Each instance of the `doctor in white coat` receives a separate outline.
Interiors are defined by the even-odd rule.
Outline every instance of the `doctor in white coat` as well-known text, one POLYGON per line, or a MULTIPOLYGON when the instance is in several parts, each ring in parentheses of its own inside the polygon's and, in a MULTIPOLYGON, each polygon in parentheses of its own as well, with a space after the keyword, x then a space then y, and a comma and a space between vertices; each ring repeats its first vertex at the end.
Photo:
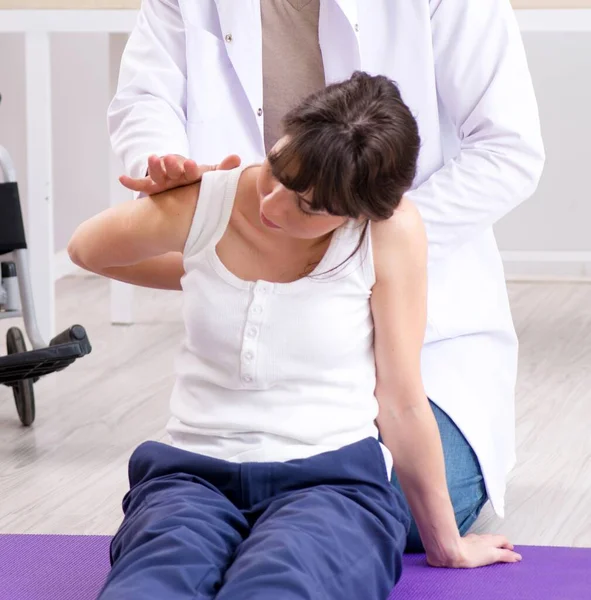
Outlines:
MULTIPOLYGON (((444 450, 448 485, 460 532, 466 533, 488 500, 497 514, 503 517, 507 474, 515 464, 514 403, 518 345, 509 307, 503 269, 491 226, 534 193, 543 168, 544 154, 535 96, 515 16, 509 0, 144 0, 139 19, 124 53, 118 90, 108 112, 112 146, 126 168, 122 183, 137 192, 152 193, 197 180, 207 165, 233 166, 238 155, 243 162, 259 162, 277 138, 278 120, 287 109, 320 85, 346 79, 357 69, 395 79, 418 122, 423 143, 418 176, 409 196, 421 211, 430 243, 428 325, 423 354, 423 380, 439 425, 444 450)), ((413 525, 408 542, 409 552, 423 549, 417 529, 413 525)))

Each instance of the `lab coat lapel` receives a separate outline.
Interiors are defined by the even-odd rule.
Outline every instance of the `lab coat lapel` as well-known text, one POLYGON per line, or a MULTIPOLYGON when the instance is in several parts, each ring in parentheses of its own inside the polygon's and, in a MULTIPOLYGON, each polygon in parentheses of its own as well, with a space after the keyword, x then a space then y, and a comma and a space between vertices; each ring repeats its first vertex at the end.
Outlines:
MULTIPOLYGON (((260 0, 215 0, 222 33, 226 42, 227 53, 254 113, 263 105, 262 27, 261 20, 260 0)), ((348 79, 353 71, 361 68, 361 57, 358 34, 358 0, 321 0, 319 35, 324 61, 327 83, 348 79)))
POLYGON ((262 92, 263 88, 262 69, 262 34, 260 4, 260 0, 215 0, 218 12, 222 34, 226 42, 226 50, 251 106, 254 113, 262 106, 262 92))
MULTIPOLYGON (((337 4, 337 5, 348 20, 353 30, 354 30, 358 22, 358 9, 357 0, 331 0, 337 4)), ((326 3, 326 0, 323 1, 326 3)))
POLYGON ((321 0, 320 9, 319 39, 323 57, 327 84, 338 82, 349 78, 353 71, 361 69, 361 55, 359 43, 358 11, 357 0, 321 0))

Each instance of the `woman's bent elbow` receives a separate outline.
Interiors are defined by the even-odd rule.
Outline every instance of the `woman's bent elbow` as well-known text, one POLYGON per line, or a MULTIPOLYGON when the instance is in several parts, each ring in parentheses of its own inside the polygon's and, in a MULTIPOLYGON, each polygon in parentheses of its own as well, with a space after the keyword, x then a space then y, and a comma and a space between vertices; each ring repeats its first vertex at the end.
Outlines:
POLYGON ((67 252, 70 259, 76 266, 84 268, 83 262, 81 259, 80 250, 77 244, 73 238, 69 242, 67 248, 67 252))
POLYGON ((89 271, 93 270, 90 265, 88 254, 84 249, 84 245, 81 241, 77 233, 74 233, 67 246, 67 253, 72 263, 78 267, 89 271))

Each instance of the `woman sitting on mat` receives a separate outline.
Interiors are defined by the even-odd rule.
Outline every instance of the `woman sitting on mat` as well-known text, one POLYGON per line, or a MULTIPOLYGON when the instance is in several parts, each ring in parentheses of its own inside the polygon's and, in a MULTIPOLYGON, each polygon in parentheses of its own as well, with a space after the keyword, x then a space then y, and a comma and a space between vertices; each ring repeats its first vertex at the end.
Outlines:
POLYGON ((520 560, 507 539, 494 536, 460 536, 447 489, 439 432, 421 382, 421 351, 426 323, 427 241, 419 213, 404 197, 414 180, 420 141, 416 123, 392 81, 356 72, 350 80, 332 85, 304 101, 284 118, 284 135, 263 164, 207 173, 201 183, 118 205, 87 221, 75 233, 68 249, 74 262, 90 271, 139 285, 183 290, 186 334, 178 360, 168 428, 172 444, 144 443, 134 452, 129 465, 130 489, 123 502, 125 518, 112 543, 112 569, 100 599, 384 600, 399 579, 411 512, 417 522, 431 566, 468 567, 520 560), (389 483, 393 466, 401 482, 405 498, 389 483))

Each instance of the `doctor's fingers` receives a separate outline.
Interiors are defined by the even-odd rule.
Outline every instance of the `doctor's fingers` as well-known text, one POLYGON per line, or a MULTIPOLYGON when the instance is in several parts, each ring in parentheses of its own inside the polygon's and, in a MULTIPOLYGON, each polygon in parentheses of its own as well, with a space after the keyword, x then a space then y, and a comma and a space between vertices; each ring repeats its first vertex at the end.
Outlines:
POLYGON ((183 167, 184 169, 184 178, 188 184, 197 182, 201 180, 203 173, 202 169, 200 169, 195 161, 188 159, 184 163, 183 167))
POLYGON ((187 167, 192 161, 188 160, 181 156, 177 155, 170 155, 163 157, 163 161, 165 169, 165 174, 169 179, 173 180, 190 179, 186 171, 187 167))
MULTIPOLYGON (((241 160, 239 156, 235 155, 226 156, 218 165, 211 165, 197 164, 194 160, 188 159, 185 160, 183 166, 184 169, 182 177, 184 184, 189 184, 199 182, 205 173, 212 171, 227 170, 231 170, 240 166, 241 160)), ((171 176, 170 170, 168 175, 171 176)))
POLYGON ((188 183, 191 183, 200 181, 205 173, 212 171, 231 170, 240 166, 241 160, 238 155, 229 155, 222 160, 218 165, 206 165, 202 164, 198 165, 195 161, 187 159, 184 164, 185 173, 185 177, 188 183))
POLYGON ((229 155, 220 162, 220 164, 215 167, 215 170, 231 170, 240 166, 241 162, 241 158, 237 155, 229 155))
POLYGON ((148 176, 157 184, 163 186, 166 182, 168 178, 167 174, 167 170, 165 157, 150 156, 148 160, 148 176))
POLYGON ((162 185, 157 184, 149 177, 137 179, 132 178, 126 175, 119 176, 120 183, 126 188, 132 191, 142 193, 148 195, 154 195, 164 190, 162 185))

